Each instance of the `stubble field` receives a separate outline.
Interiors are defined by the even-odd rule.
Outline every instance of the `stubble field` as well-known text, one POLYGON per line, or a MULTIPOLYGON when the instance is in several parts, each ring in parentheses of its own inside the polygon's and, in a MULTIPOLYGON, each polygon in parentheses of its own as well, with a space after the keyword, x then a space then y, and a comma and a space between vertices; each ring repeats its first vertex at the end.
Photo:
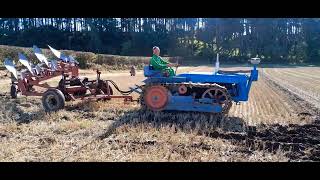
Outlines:
MULTIPOLYGON (((238 105, 234 104, 226 118, 198 113, 175 113, 165 112, 157 113, 141 110, 139 105, 134 103, 126 105, 121 101, 114 100, 105 102, 70 102, 65 109, 55 113, 47 114, 43 111, 40 98, 28 97, 20 97, 14 100, 9 97, 9 90, 10 80, 4 76, 5 71, 1 71, 0 92, 1 113, 0 120, 0 161, 290 161, 320 161, 320 135, 320 115, 319 111, 320 93, 320 67, 274 67, 272 68, 259 68, 259 80, 253 83, 248 102, 238 105)), ((144 79, 142 72, 138 72, 137 76, 131 77, 128 72, 103 72, 102 79, 112 79, 124 90, 131 86, 138 84, 144 79)), ((178 73, 188 71, 211 71, 212 67, 199 66, 178 68, 178 73)), ((81 74, 95 79, 94 70, 80 70, 81 74)), ((231 67, 226 69, 251 69, 248 67, 231 67)), ((49 83, 53 84, 57 83, 57 78, 49 83)))

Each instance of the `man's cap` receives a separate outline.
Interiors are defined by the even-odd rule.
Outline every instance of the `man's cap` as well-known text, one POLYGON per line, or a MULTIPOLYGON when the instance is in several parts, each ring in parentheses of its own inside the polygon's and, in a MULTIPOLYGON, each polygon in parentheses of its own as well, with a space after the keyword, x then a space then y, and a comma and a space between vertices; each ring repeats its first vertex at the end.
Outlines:
POLYGON ((155 46, 151 49, 155 50, 153 49, 161 49, 159 47, 155 46))

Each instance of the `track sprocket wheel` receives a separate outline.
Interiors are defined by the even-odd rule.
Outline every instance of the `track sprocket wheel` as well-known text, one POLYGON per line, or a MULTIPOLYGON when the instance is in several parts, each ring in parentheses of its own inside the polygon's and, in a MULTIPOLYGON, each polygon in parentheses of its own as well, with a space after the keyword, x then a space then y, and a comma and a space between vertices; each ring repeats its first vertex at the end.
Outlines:
POLYGON ((151 110, 156 111, 160 111, 164 109, 167 104, 169 99, 168 96, 168 90, 164 86, 158 85, 154 85, 156 86, 150 86, 145 89, 145 92, 143 98, 144 104, 151 110))

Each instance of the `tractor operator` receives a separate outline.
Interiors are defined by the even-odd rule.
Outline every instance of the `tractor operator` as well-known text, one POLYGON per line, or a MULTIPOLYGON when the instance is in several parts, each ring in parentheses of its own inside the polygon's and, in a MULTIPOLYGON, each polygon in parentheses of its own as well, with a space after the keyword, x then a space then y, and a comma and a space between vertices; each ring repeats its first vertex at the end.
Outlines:
POLYGON ((163 71, 163 72, 168 74, 169 77, 174 76, 175 76, 175 72, 174 71, 171 67, 176 67, 179 65, 176 63, 170 63, 166 61, 163 60, 159 55, 160 55, 160 51, 159 47, 155 46, 154 48, 153 46, 153 55, 151 59, 150 60, 150 64, 153 66, 154 70, 159 70, 163 71))

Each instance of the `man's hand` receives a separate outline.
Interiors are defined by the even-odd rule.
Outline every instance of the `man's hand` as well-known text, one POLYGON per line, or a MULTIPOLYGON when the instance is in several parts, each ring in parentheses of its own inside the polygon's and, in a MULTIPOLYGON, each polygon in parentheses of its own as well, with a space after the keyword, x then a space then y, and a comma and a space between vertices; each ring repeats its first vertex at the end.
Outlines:
POLYGON ((180 65, 176 63, 171 63, 167 65, 169 66, 167 67, 178 67, 180 65))

